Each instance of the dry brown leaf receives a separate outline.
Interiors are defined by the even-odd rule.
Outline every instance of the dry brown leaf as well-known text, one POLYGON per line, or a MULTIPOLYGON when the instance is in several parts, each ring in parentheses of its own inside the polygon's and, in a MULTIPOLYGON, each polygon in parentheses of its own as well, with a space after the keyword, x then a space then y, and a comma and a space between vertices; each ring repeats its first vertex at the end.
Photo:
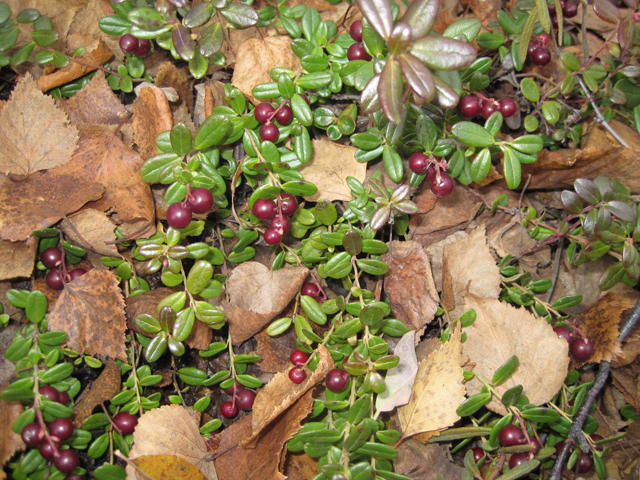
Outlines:
POLYGON ((121 388, 121 371, 119 366, 114 362, 107 362, 105 368, 95 380, 87 385, 80 395, 75 401, 73 409, 73 423, 76 428, 80 428, 82 424, 92 413, 95 407, 112 398, 120 392, 121 388))
POLYGON ((104 256, 119 256, 116 245, 108 245, 105 243, 116 239, 114 231, 116 227, 103 212, 91 208, 87 208, 78 213, 63 220, 61 226, 63 231, 76 245, 80 245, 104 256), (74 228, 69 225, 72 224, 74 228))
POLYGON ((236 87, 255 105, 259 104, 261 101, 252 96, 252 89, 259 84, 272 81, 269 74, 272 68, 279 67, 291 69, 296 76, 302 72, 300 60, 290 49, 291 38, 287 36, 281 37, 249 38, 242 42, 236 52, 236 62, 231 83, 236 87))
POLYGON ((468 293, 487 298, 498 298, 500 291, 501 279, 499 270, 487 245, 484 225, 475 229, 466 237, 450 244, 445 245, 443 252, 443 274, 442 303, 447 308, 452 319, 458 318, 464 311, 464 296, 468 293))
POLYGON ((392 310, 396 318, 404 323, 414 330, 419 331, 435 318, 439 299, 433 278, 428 255, 421 245, 412 241, 392 241, 389 254, 384 255, 383 259, 390 267, 389 271, 384 278, 384 289, 391 302, 392 310))
POLYGON ((635 327, 627 337, 622 345, 622 352, 618 355, 615 356, 612 362, 612 367, 617 368, 628 365, 635 360, 638 355, 640 355, 640 328, 635 327))
POLYGON ((445 451, 446 447, 433 444, 428 444, 424 445, 413 439, 409 439, 401 444, 398 449, 398 455, 394 461, 394 471, 399 474, 404 475, 416 480, 438 480, 443 478, 447 480, 461 480, 464 469, 454 464, 445 451))
POLYGON ((160 65, 158 73, 155 80, 155 84, 157 88, 170 87, 175 88, 180 100, 172 105, 172 110, 175 111, 182 105, 186 105, 189 113, 193 113, 194 103, 194 95, 187 76, 188 74, 186 70, 180 70, 171 62, 166 62, 160 65))
POLYGON ((256 354, 260 356, 262 360, 257 364, 263 372, 275 373, 286 368, 290 365, 289 353, 297 349, 296 342, 297 337, 295 333, 294 329, 288 329, 286 333, 273 337, 267 334, 264 330, 254 336, 257 342, 256 354))
POLYGON ((367 167, 365 163, 355 161, 355 148, 334 143, 326 138, 318 140, 312 140, 313 153, 311 159, 301 167, 300 171, 307 181, 314 183, 318 189, 318 193, 305 198, 310 201, 326 200, 331 201, 335 200, 344 201, 352 200, 351 191, 346 181, 347 176, 352 176, 361 182, 365 181, 367 167))
POLYGON ((377 396, 375 405, 377 410, 383 412, 388 412, 399 406, 406 405, 410 399, 414 383, 418 370, 418 363, 416 355, 415 342, 416 332, 412 330, 404 335, 393 350, 393 354, 398 356, 400 360, 397 366, 390 370, 385 377, 386 390, 377 396))
MULTIPOLYGON (((209 480, 217 480, 217 474, 213 462, 207 461, 211 454, 199 432, 199 426, 186 408, 179 405, 170 405, 151 410, 142 415, 134 432, 134 443, 129 456, 131 461, 148 455, 171 455, 185 460, 199 470, 209 480)), ((133 475, 132 467, 127 467, 128 474, 133 475)))
POLYGON ((0 241, 0 280, 5 280, 22 277, 30 277, 33 270, 37 251, 38 242, 36 237, 31 237, 24 242, 20 242, 0 241))
POLYGON ((261 432, 282 413, 286 410, 308 391, 324 379, 326 375, 335 365, 325 346, 319 345, 317 351, 319 356, 319 360, 316 370, 309 373, 305 381, 299 384, 295 384, 289 379, 288 372, 293 366, 276 374, 265 386, 258 391, 252 410, 252 435, 243 441, 243 445, 249 445, 254 444, 261 432))
MULTIPOLYGON (((463 352, 475 366, 474 371, 487 380, 491 380, 496 370, 515 354, 519 360, 519 367, 511 377, 495 389, 499 395, 517 385, 522 385, 531 405, 539 405, 549 402, 562 386, 568 370, 568 343, 556 335, 551 326, 542 318, 536 318, 524 308, 517 308, 493 298, 481 298, 470 294, 465 297, 467 302, 465 307, 475 309, 477 316, 472 326, 466 328, 467 340, 463 345, 463 352)), ((502 416, 507 412, 500 400, 493 397, 486 407, 502 416)), ((475 378, 466 384, 468 396, 480 393, 482 386, 481 382, 475 378)))
POLYGON ((613 385, 621 392, 624 398, 625 402, 630 404, 637 409, 640 408, 640 363, 637 359, 636 362, 624 367, 611 370, 611 376, 613 385))
POLYGON ((126 323, 124 315, 124 302, 115 274, 108 270, 93 269, 72 282, 65 284, 63 291, 48 317, 49 327, 53 330, 61 330, 67 332, 68 336, 67 344, 69 348, 81 352, 87 351, 90 355, 101 355, 126 361, 125 338, 126 323))
MULTIPOLYGON (((14 337, 19 329, 19 322, 11 322, 0 330, 0 388, 8 384, 13 377, 16 371, 15 364, 6 358, 5 355, 7 349, 11 344, 14 337)), ((3 299, 6 299, 6 292, 9 288, 2 288, 8 283, 10 288, 10 282, 0 282, 0 293, 3 299)), ((7 308, 5 308, 2 313, 10 314, 7 308)), ((12 306, 8 301, 4 300, 4 303, 12 306)))
POLYGON ((201 471, 187 461, 179 457, 172 455, 149 455, 138 457, 130 461, 135 467, 136 476, 141 480, 207 480, 201 471))
POLYGON ((133 126, 135 139, 140 155, 146 159, 156 154, 156 139, 157 135, 173 127, 173 119, 170 106, 166 96, 159 88, 146 87, 141 89, 138 97, 133 104, 133 126))
POLYGON ((19 402, 10 402, 0 399, 0 479, 6 478, 3 468, 6 462, 12 458, 13 454, 25 448, 25 445, 22 440, 20 435, 13 432, 11 428, 15 420, 24 410, 23 405, 19 402))
POLYGON ((275 480, 285 480, 284 475, 280 472, 283 452, 286 448, 286 443, 301 427, 300 422, 312 411, 313 399, 310 390, 290 406, 264 430, 260 433, 255 448, 243 446, 252 433, 252 415, 246 415, 233 424, 222 433, 218 450, 220 456, 216 459, 215 464, 220 480, 260 480, 264 479, 275 480))
POLYGON ((287 451, 284 466, 284 473, 288 480, 307 480, 314 477, 318 474, 318 460, 308 455, 304 452, 298 453, 287 451))
POLYGON ((76 125, 82 123, 91 124, 118 125, 125 119, 128 114, 124 107, 107 83, 104 73, 100 71, 94 77, 87 86, 83 88, 75 95, 63 104, 65 110, 69 116, 69 120, 76 125))
POLYGON ((67 44, 67 51, 72 52, 79 47, 88 45, 97 38, 101 38, 108 48, 114 53, 115 57, 114 61, 120 63, 124 63, 124 54, 119 47, 119 36, 105 34, 99 27, 99 21, 106 16, 114 15, 114 11, 111 7, 110 3, 103 0, 78 0, 82 7, 75 16, 72 23, 69 28, 69 32, 66 38, 67 44))
POLYGON ((27 176, 37 171, 48 169, 67 164, 77 148, 78 132, 76 128, 70 125, 66 114, 56 106, 53 98, 39 91, 33 78, 28 74, 19 80, 6 106, 0 112, 0 173, 4 175, 9 173, 21 176, 27 176))
POLYGON ((398 417, 402 427, 403 437, 407 438, 418 435, 423 442, 445 428, 450 426, 460 418, 456 413, 457 407, 464 401, 465 389, 463 383, 463 375, 460 336, 461 332, 457 329, 449 341, 441 345, 426 358, 420 361, 411 397, 407 405, 398 408, 398 417))

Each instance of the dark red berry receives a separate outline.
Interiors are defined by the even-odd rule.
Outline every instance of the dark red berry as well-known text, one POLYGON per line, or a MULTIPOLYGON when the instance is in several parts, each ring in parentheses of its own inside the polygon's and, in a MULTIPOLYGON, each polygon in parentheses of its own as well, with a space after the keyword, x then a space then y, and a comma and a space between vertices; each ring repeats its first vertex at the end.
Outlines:
POLYGON ((59 392, 57 402, 63 405, 68 405, 70 398, 68 392, 64 391, 66 392, 59 392))
POLYGON ((563 10, 563 14, 565 18, 571 18, 576 16, 577 15, 578 5, 576 2, 565 2, 565 3, 562 9, 563 10))
POLYGON ((263 124, 259 131, 260 138, 264 141, 269 141, 274 142, 278 139, 279 135, 279 130, 277 126, 272 123, 268 124, 263 124))
POLYGON ((282 241, 283 236, 278 230, 273 228, 270 228, 266 230, 264 234, 264 238, 265 242, 269 245, 276 245, 282 241))
POLYGON ((574 339, 574 333, 570 328, 566 326, 561 325, 554 328, 554 332, 559 336, 557 337, 563 338, 569 343, 571 343, 574 339))
POLYGON ((26 425, 23 429, 21 433, 21 437, 23 441, 27 446, 32 447, 38 446, 42 441, 44 437, 44 432, 42 428, 39 424, 35 423, 31 423, 26 425))
POLYGON ((453 191, 454 187, 454 180, 449 175, 445 173, 441 173, 439 177, 437 177, 432 181, 431 186, 431 190, 434 195, 441 197, 449 195, 453 191))
POLYGON ((293 118, 293 114, 292 109, 287 105, 285 105, 277 112, 275 117, 276 121, 282 125, 288 125, 292 122, 293 118))
POLYGON ((70 474, 72 475, 67 475, 65 478, 65 480, 86 480, 86 476, 84 474, 82 475, 70 474))
POLYGON ((187 227, 191 223, 192 217, 192 210, 186 205, 183 206, 182 202, 176 202, 169 206, 166 213, 166 217, 168 224, 172 227, 176 229, 183 229, 187 227))
POLYGON ((52 269, 59 265, 62 261, 62 254, 61 250, 55 247, 50 247, 41 252, 40 260, 47 269, 52 269))
POLYGON ((257 121, 262 124, 266 123, 270 119, 272 114, 274 113, 275 109, 270 103, 261 103, 254 109, 254 115, 257 121))
POLYGON ((303 365, 307 362, 308 358, 307 354, 304 352, 300 350, 295 350, 290 356, 290 360, 293 365, 298 366, 303 365))
POLYGON ((478 447, 473 447, 472 449, 474 460, 477 464, 485 455, 485 452, 482 448, 478 447))
POLYGON ((349 376, 347 372, 341 369, 336 368, 329 371, 326 376, 325 381, 326 387, 331 391, 337 393, 343 391, 347 387, 349 376))
POLYGON ((289 377, 292 382, 298 384, 302 383, 306 378, 307 375, 304 369, 299 367, 293 367, 289 372, 289 377))
POLYGON ((310 101, 308 97, 305 95, 302 94, 300 95, 303 100, 309 105, 310 105, 310 101))
POLYGON ((298 203, 296 198, 294 195, 287 193, 281 193, 279 201, 281 205, 281 209, 283 214, 289 216, 293 215, 297 211, 298 203))
POLYGON ((590 471, 593 467, 594 463, 592 458, 589 453, 582 452, 576 465, 576 469, 577 473, 586 473, 590 471))
POLYGON ((55 290, 61 290, 64 288, 64 284, 62 274, 57 270, 50 270, 45 277, 46 283, 49 287, 55 290))
POLYGON ((243 389, 238 391, 236 399, 236 405, 241 409, 245 411, 251 410, 255 400, 256 394, 253 390, 247 389, 243 389))
POLYGON ((498 104, 494 103, 493 99, 491 99, 487 101, 483 101, 481 109, 481 115, 485 120, 489 118, 494 112, 498 110, 498 104))
POLYGON ((73 433, 74 429, 73 423, 67 418, 57 418, 51 422, 49 426, 49 432, 51 436, 57 437, 60 441, 64 441, 71 437, 73 433))
POLYGON ((355 43, 349 47, 347 53, 347 57, 349 61, 360 60, 367 60, 365 61, 371 60, 371 56, 367 52, 363 44, 361 43, 355 43))
POLYGON ((413 172, 420 175, 426 173, 429 168, 431 162, 430 161, 429 157, 428 157, 422 153, 416 153, 410 156, 409 163, 409 167, 411 170, 413 172))
POLYGON ((533 453, 535 456, 539 452, 542 447, 541 443, 540 442, 537 438, 531 438, 531 442, 529 444, 533 446, 534 448, 533 453))
POLYGON ((572 356, 577 360, 582 361, 586 361, 593 356, 595 350, 592 343, 588 339, 584 338, 576 338, 571 342, 570 347, 570 351, 572 356))
POLYGON ((353 40, 357 42, 362 42, 363 35, 362 32, 362 22, 359 20, 352 23, 349 30, 349 33, 353 40))
POLYGON ((508 118, 514 115, 517 111, 517 107, 515 102, 512 98, 505 97, 499 101, 499 109, 504 118, 508 118))
POLYGON ((54 464, 57 469, 61 472, 66 474, 72 472, 77 467, 78 463, 78 459, 77 454, 72 450, 68 449, 60 451, 58 456, 54 458, 54 464))
POLYGON ((230 401, 225 401, 222 405, 220 409, 221 414, 227 418, 233 418, 237 415, 239 411, 238 408, 234 402, 230 401))
POLYGON ((138 47, 135 52, 134 52, 136 56, 140 57, 145 56, 151 51, 151 44, 150 40, 146 39, 139 39, 139 43, 138 47))
POLYGON ((561 442, 563 441, 556 443, 554 446, 555 450, 555 454, 558 455, 559 455, 563 447, 564 443, 565 442, 561 442))
POLYGON ((543 33, 539 35, 538 34, 537 39, 543 47, 544 46, 549 42, 549 38, 548 34, 544 33, 543 33))
POLYGON ((126 411, 121 411, 113 417, 113 421, 116 426, 121 430, 124 435, 129 435, 133 433, 138 423, 137 417, 126 411))
POLYGON ((43 458, 47 460, 51 460, 54 458, 55 454, 59 448, 58 444, 54 442, 49 441, 45 439, 39 446, 39 451, 43 458))
POLYGON ((277 230, 279 232, 285 233, 288 232, 291 226, 291 223, 288 217, 284 216, 277 216, 270 220, 269 228, 277 230))
POLYGON ((518 427, 512 424, 510 424, 502 428, 498 435, 498 439, 501 445, 505 447, 518 445, 523 443, 525 437, 523 431, 518 427))
POLYGON ((549 52, 546 48, 540 47, 535 50, 531 58, 532 62, 536 65, 541 67, 546 65, 551 61, 551 56, 549 52))
POLYGON ((554 5, 548 5, 548 11, 550 15, 555 15, 556 13, 556 6, 554 5))
POLYGON ((234 395, 236 391, 237 392, 245 388, 244 387, 238 380, 235 380, 234 384, 222 390, 229 395, 234 395))
POLYGON ((529 453, 527 452, 519 452, 521 453, 516 453, 512 454, 509 460, 509 467, 510 469, 514 469, 516 467, 521 465, 529 460, 529 453))
POLYGON ((254 203, 252 207, 252 214, 257 218, 261 220, 270 220, 276 215, 277 211, 276 203, 272 200, 268 199, 257 199, 254 203))
POLYGON ((139 46, 139 40, 131 34, 126 34, 121 37, 119 41, 119 45, 122 51, 127 54, 135 52, 139 46))
POLYGON ((426 173, 425 182, 429 185, 431 185, 433 181, 436 177, 436 168, 429 167, 426 173))
POLYGON ((193 213, 202 214, 208 212, 212 208, 213 204, 213 197, 211 193, 208 189, 201 187, 192 189, 187 200, 188 205, 191 209, 193 213))
POLYGON ((557 28, 559 24, 559 21, 557 15, 552 15, 551 18, 552 23, 553 27, 557 28))
POLYGON ((532 59, 535 51, 539 48, 541 48, 541 44, 536 41, 530 41, 529 45, 528 46, 527 53, 526 57, 529 59, 532 59))
POLYGON ((69 272, 70 280, 71 281, 73 281, 79 277, 87 273, 87 270, 83 268, 78 268, 74 269, 69 272))
POLYGON ((318 298, 320 297, 320 289, 317 284, 311 282, 307 282, 302 286, 301 291, 301 295, 306 295, 317 299, 318 298))
MULTIPOLYGON (((590 435, 591 441, 596 442, 604 439, 604 437, 603 436, 596 433, 590 435)), ((604 445, 602 444, 598 444, 600 445, 594 445, 595 450, 600 452, 604 450, 604 445)))
POLYGON ((48 399, 53 402, 59 402, 60 394, 56 388, 49 385, 44 385, 39 388, 39 393, 48 399))
POLYGON ((481 110, 481 106, 480 101, 478 97, 474 95, 465 95, 459 101, 457 110, 460 115, 466 118, 474 118, 479 114, 481 110))

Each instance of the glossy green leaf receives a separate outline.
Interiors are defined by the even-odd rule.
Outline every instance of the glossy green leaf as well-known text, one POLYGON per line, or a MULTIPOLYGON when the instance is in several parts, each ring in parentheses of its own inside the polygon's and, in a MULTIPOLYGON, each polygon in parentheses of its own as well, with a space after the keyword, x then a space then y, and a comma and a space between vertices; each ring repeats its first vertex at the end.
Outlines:
POLYGON ((513 355, 498 368, 492 378, 492 384, 497 386, 505 382, 515 372, 519 365, 519 360, 517 356, 513 355))
MULTIPOLYGON (((377 33, 384 39, 389 39, 393 25, 392 12, 390 4, 387 0, 355 0, 360 10, 377 33)), ((411 22, 408 22, 411 26, 411 22)))
POLYGON ((428 36, 418 40, 412 44, 410 52, 416 57, 430 67, 446 71, 451 70, 456 70, 470 65, 476 59, 476 51, 474 47, 466 43, 444 37, 436 37, 428 36))
POLYGON ((518 187, 521 181, 521 164, 519 159, 515 153, 512 149, 507 147, 508 148, 504 148, 504 175, 508 188, 514 189, 518 187))
POLYGON ((492 146, 495 141, 494 136, 489 133, 486 129, 479 125, 472 122, 463 121, 455 124, 452 128, 452 134, 456 136, 461 141, 469 146, 482 147, 492 146))
POLYGON ((225 116, 221 114, 213 114, 206 119, 199 127, 195 137, 194 146, 199 150, 204 150, 215 145, 220 145, 231 128, 232 125, 229 119, 225 116))
POLYGON ((402 21, 406 23, 411 27, 412 37, 413 40, 423 37, 428 34, 434 24, 440 8, 440 2, 437 0, 415 0, 410 4, 403 17, 402 21))
POLYGON ((258 12, 251 6, 241 3, 229 3, 225 8, 220 10, 220 13, 233 25, 238 28, 243 29, 255 25, 259 19, 258 12))

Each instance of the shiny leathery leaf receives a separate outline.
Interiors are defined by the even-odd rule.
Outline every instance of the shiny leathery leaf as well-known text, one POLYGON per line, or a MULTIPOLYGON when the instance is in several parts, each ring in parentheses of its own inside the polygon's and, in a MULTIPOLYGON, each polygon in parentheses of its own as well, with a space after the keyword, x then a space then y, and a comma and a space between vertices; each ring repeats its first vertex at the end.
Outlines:
POLYGON ((404 108, 402 100, 403 86, 402 75, 402 71, 399 60, 395 57, 390 57, 381 74, 378 87, 378 95, 380 104, 385 114, 391 122, 398 124, 402 121, 402 111, 404 108))
POLYGON ((362 91, 360 98, 360 103, 364 113, 372 113, 378 111, 381 107, 380 101, 378 93, 378 88, 380 80, 380 74, 375 74, 371 79, 366 85, 362 91))
MULTIPOLYGON (((223 44, 224 40, 224 35, 223 30, 220 24, 216 22, 209 25, 202 30, 200 35, 200 39, 198 43, 199 53, 207 59, 219 51, 223 44)), ((208 5, 208 3, 203 3, 202 5, 208 5)))
POLYGON ((593 9, 597 16, 608 23, 615 24, 619 22, 621 18, 621 14, 619 9, 615 6, 608 0, 594 0, 593 5, 593 9))
POLYGON ((393 181, 397 182, 401 182, 404 172, 404 168, 401 157, 395 148, 389 145, 385 145, 383 148, 383 162, 386 171, 389 176, 393 181))
POLYGON ((567 190, 563 190, 561 194, 561 199, 563 206, 568 213, 572 214, 576 214, 580 213, 584 206, 584 204, 582 200, 575 192, 567 190))
POLYGON ((182 342, 188 338, 192 331, 195 320, 195 314, 192 308, 190 306, 178 313, 174 326, 173 331, 173 336, 177 342, 182 342))
POLYGON ((507 147, 504 150, 504 175, 508 188, 514 189, 518 187, 521 181, 521 164, 519 159, 515 153, 511 148, 507 147))
POLYGON ((438 435, 430 438, 429 443, 448 442, 463 439, 489 435, 492 429, 488 427, 461 427, 459 428, 453 428, 445 430, 438 435))
POLYGON ((492 145, 495 141, 494 136, 483 127, 472 122, 465 121, 456 123, 452 128, 452 134, 456 136, 461 141, 469 146, 480 147, 487 147, 492 145))
POLYGON ((338 279, 343 277, 350 273, 352 269, 351 260, 351 256, 346 252, 340 252, 327 261, 324 267, 324 276, 338 279))
POLYGON ((61 363, 43 372, 40 379, 43 383, 55 383, 64 380, 72 374, 74 368, 72 363, 61 363))
POLYGON ((511 406, 516 404, 522 395, 523 389, 522 385, 516 385, 505 392, 502 396, 502 402, 507 409, 511 406))
POLYGON ((195 50, 195 44, 188 30, 183 26, 179 24, 172 32, 172 38, 174 49, 182 59, 188 62, 194 58, 195 50))
MULTIPOLYGON (((357 5, 370 24, 383 39, 387 40, 391 34, 393 26, 393 17, 390 3, 386 0, 356 0, 357 5)), ((410 22, 406 22, 412 26, 410 22)))
POLYGON ((186 285, 189 292, 193 294, 197 294, 201 292, 213 277, 213 267, 210 262, 203 260, 199 260, 192 267, 187 277, 186 285))
POLYGON ((574 188, 579 197, 589 205, 595 205, 602 201, 602 197, 601 193, 596 184, 592 181, 588 179, 583 178, 579 178, 574 181, 574 188))
POLYGON ((471 415, 476 412, 491 400, 492 393, 479 393, 468 398, 457 408, 456 413, 458 416, 463 417, 471 415))
POLYGON ((221 144, 232 126, 230 120, 225 116, 221 114, 213 114, 206 119, 199 127, 195 137, 194 146, 199 150, 204 150, 215 145, 221 144))
POLYGON ((550 424, 556 422, 560 418, 560 414, 556 410, 549 408, 534 406, 527 406, 521 410, 522 417, 528 420, 540 423, 548 423, 550 424))
POLYGON ((327 316, 322 310, 319 304, 314 298, 307 295, 302 295, 300 299, 300 303, 310 320, 319 325, 324 325, 327 321, 327 316))
POLYGON ((399 56, 399 61, 402 72, 407 81, 416 94, 426 101, 431 101, 435 96, 436 90, 433 75, 429 69, 414 56, 408 53, 399 56))
POLYGON ((519 361, 518 356, 514 355, 511 357, 497 369, 492 379, 492 384, 497 386, 501 384, 505 381, 515 372, 519 365, 519 361))
POLYGON ((371 442, 367 442, 357 450, 357 453, 364 455, 371 456, 376 458, 390 460, 395 458, 398 454, 397 450, 387 445, 383 445, 378 443, 371 442))
POLYGON ((488 148, 484 148, 475 158, 471 163, 471 167, 470 171, 472 180, 477 183, 482 181, 486 178, 490 171, 491 165, 491 157, 490 152, 488 148))
POLYGON ((214 9, 210 2, 205 2, 194 6, 189 10, 185 16, 183 21, 185 26, 189 28, 194 28, 199 27, 203 25, 209 21, 214 13, 214 9))
POLYGON ((540 152, 543 148, 543 143, 542 138, 538 135, 522 135, 511 142, 511 146, 517 150, 524 153, 536 153, 540 152))
POLYGON ((613 200, 606 203, 604 207, 612 214, 626 222, 635 223, 637 219, 637 213, 635 209, 631 207, 625 202, 616 200, 613 200))
POLYGON ((386 274, 389 270, 389 266, 381 260, 369 259, 358 259, 356 263, 360 269, 372 275, 382 275, 386 274))
POLYGON ((456 70, 470 65, 476 59, 476 51, 474 47, 466 43, 444 37, 436 37, 428 36, 420 39, 413 43, 409 52, 430 67, 446 71, 451 70, 456 70))
POLYGON ((254 25, 258 22, 259 18, 258 12, 251 6, 241 3, 229 3, 225 8, 220 10, 220 13, 234 26, 238 28, 243 29, 254 25))
POLYGON ((179 123, 173 127, 170 134, 170 138, 171 144, 173 151, 178 155, 186 155, 191 150, 193 143, 191 132, 188 128, 184 123, 179 123))
POLYGON ((178 372, 180 379, 189 385, 196 385, 194 386, 202 385, 203 382, 208 379, 207 373, 199 369, 190 367, 179 368, 178 372))
POLYGON ((536 469, 540 464, 540 460, 532 459, 534 460, 529 460, 518 466, 510 470, 506 473, 496 478, 496 480, 514 480, 522 477, 536 469))
POLYGON ((132 24, 131 22, 116 15, 111 16, 107 16, 103 17, 98 21, 98 25, 100 29, 105 33, 111 35, 116 35, 121 36, 127 34, 131 30, 132 24))
POLYGON ((429 33, 436 20, 440 6, 440 0, 414 0, 410 5, 403 16, 402 21, 406 23, 411 27, 412 37, 413 40, 423 37, 429 33))
POLYGON ((142 29, 149 30, 157 29, 165 25, 165 19, 155 9, 149 8, 138 8, 131 10, 128 14, 128 20, 133 24, 142 29))

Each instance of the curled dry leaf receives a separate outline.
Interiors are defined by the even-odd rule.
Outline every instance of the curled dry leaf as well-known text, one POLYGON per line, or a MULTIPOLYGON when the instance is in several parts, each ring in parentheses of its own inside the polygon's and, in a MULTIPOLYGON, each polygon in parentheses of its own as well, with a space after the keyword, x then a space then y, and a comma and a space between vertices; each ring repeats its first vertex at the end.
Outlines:
POLYGON ((105 213, 91 208, 87 208, 78 213, 63 220, 61 226, 64 233, 74 244, 82 246, 102 255, 109 256, 119 256, 116 245, 108 245, 105 243, 116 239, 114 232, 115 226, 109 219, 105 213), (80 239, 77 233, 81 235, 80 239))
POLYGON ((73 423, 76 428, 80 428, 85 419, 91 415, 95 407, 109 400, 121 391, 121 374, 120 367, 114 362, 108 362, 105 367, 96 380, 89 384, 75 401, 73 409, 73 423))
POLYGON ((397 366, 390 370, 385 377, 386 390, 376 397, 376 409, 381 412, 388 412, 399 406, 405 405, 409 402, 411 395, 418 368, 415 346, 415 331, 413 330, 404 335, 394 349, 393 354, 398 356, 400 360, 397 366))
POLYGON ((124 301, 115 274, 108 270, 93 269, 72 282, 65 284, 63 291, 48 317, 49 327, 53 330, 61 330, 68 333, 67 346, 79 352, 87 352, 91 355, 100 355, 127 361, 125 346, 125 337, 126 323, 124 315, 124 301))
POLYGON ((13 454, 20 450, 24 449, 25 445, 22 440, 20 435, 13 432, 11 428, 15 420, 24 410, 23 405, 19 402, 10 402, 0 399, 0 479, 6 478, 4 471, 2 468, 8 460, 12 458, 13 454))
POLYGON ((262 331, 255 336, 257 343, 257 347, 256 354, 260 356, 261 360, 258 364, 260 368, 263 372, 275 373, 288 367, 290 364, 289 353, 297 349, 296 342, 297 337, 294 329, 288 329, 286 333, 273 337, 268 335, 266 331, 262 331))
POLYGON ((139 95, 133 104, 133 124, 134 136, 140 155, 146 159, 156 154, 156 139, 157 135, 173 127, 173 118, 167 98, 163 91, 157 88, 146 87, 141 90, 139 95))
POLYGON ((419 439, 424 442, 445 428, 450 426, 460 418, 455 411, 464 399, 463 370, 461 366, 462 352, 460 340, 461 333, 458 328, 454 333, 449 341, 441 345, 427 357, 420 361, 410 400, 406 405, 398 408, 398 414, 404 438, 420 435, 419 439))
POLYGON ((0 241, 0 281, 21 277, 30 277, 33 270, 34 266, 38 243, 37 238, 31 236, 28 240, 21 242, 0 241))
POLYGON ((148 455, 138 457, 130 461, 130 465, 135 465, 134 469, 138 478, 142 480, 208 480, 201 471, 184 459, 173 455, 148 455))
POLYGON ((428 254, 420 244, 412 241, 393 241, 390 250, 383 258, 390 268, 384 279, 384 289, 391 302, 392 310, 396 318, 404 323, 414 330, 419 331, 435 318, 439 299, 433 278, 428 254))
POLYGON ((354 177, 361 182, 365 181, 367 167, 366 163, 360 163, 356 161, 355 156, 356 148, 337 144, 325 138, 318 140, 312 140, 313 153, 309 162, 305 163, 300 169, 306 181, 313 183, 317 186, 318 190, 314 195, 305 198, 310 201, 326 200, 331 201, 335 200, 344 201, 352 200, 351 191, 346 181, 347 176, 354 177))
POLYGON ((413 439, 409 439, 401 444, 398 449, 398 455, 394 461, 394 471, 399 474, 422 480, 437 480, 441 479, 452 480, 461 480, 464 469, 456 465, 450 460, 450 456, 445 450, 446 447, 435 444, 428 444, 424 445, 413 439))
MULTIPOLYGON (((474 295, 466 295, 466 307, 475 309, 477 316, 472 326, 466 328, 467 340, 463 345, 463 352, 475 366, 474 371, 487 380, 491 380, 496 370, 515 354, 519 360, 519 366, 511 377, 495 389, 499 395, 517 385, 521 385, 531 404, 538 405, 549 402, 562 386, 568 370, 568 343, 556 335, 551 326, 542 318, 536 318, 524 308, 517 308, 493 298, 481 298, 474 295)), ((500 400, 494 397, 485 407, 503 416, 507 412, 500 400)), ((468 396, 480 393, 482 386, 481 382, 475 378, 466 384, 468 396)))
MULTIPOLYGON (((198 425, 187 409, 179 405, 170 405, 150 410, 141 416, 133 435, 134 441, 129 457, 133 461, 141 457, 163 455, 174 456, 184 460, 197 469, 209 480, 217 480, 216 470, 213 462, 208 461, 211 453, 200 434, 198 425)), ((129 475, 134 475, 130 465, 127 469, 129 475)))
POLYGON ((484 225, 473 230, 467 237, 445 246, 443 252, 443 270, 442 303, 447 308, 452 319, 458 318, 464 311, 464 297, 469 293, 486 298, 499 298, 501 277, 487 244, 484 225))
POLYGON ((69 124, 67 115, 55 105, 54 99, 40 92, 31 76, 27 75, 19 79, 8 103, 0 112, 0 172, 3 176, 10 173, 20 176, 27 176, 37 171, 48 169, 67 164, 70 160, 77 147, 78 137, 78 130, 69 124))

